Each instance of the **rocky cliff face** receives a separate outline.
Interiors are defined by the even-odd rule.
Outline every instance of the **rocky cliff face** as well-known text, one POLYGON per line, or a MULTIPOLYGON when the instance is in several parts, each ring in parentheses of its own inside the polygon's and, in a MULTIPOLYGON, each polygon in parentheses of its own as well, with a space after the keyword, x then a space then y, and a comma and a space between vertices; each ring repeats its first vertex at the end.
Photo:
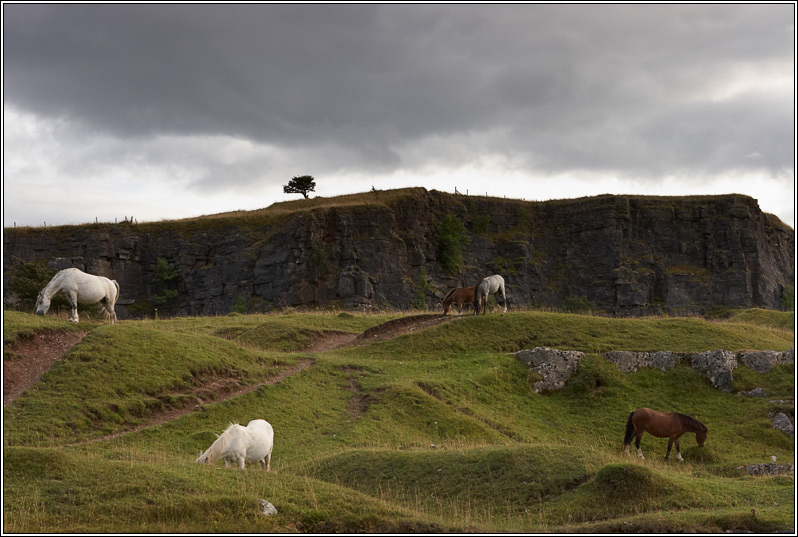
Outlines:
POLYGON ((786 286, 794 281, 794 230, 759 209, 756 200, 740 195, 677 198, 665 197, 611 196, 544 202, 533 202, 453 195, 421 189, 395 190, 389 201, 363 196, 363 203, 336 205, 334 198, 320 208, 305 210, 266 210, 238 216, 142 224, 105 224, 4 230, 4 299, 14 301, 7 288, 16 263, 44 260, 55 269, 73 266, 120 282, 119 318, 159 312, 178 315, 216 315, 242 307, 247 311, 270 311, 276 308, 332 305, 347 308, 436 308, 450 287, 472 285, 493 272, 505 276, 509 307, 559 306, 572 300, 624 315, 667 312, 701 312, 713 306, 781 308, 786 286), (468 238, 459 270, 451 274, 444 264, 439 225, 450 214, 463 224, 468 238))

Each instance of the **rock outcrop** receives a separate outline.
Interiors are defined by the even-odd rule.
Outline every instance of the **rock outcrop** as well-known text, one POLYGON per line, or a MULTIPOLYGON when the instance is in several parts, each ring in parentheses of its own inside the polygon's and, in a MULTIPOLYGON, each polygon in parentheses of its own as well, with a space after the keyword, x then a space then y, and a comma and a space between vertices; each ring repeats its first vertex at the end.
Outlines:
POLYGON ((472 285, 493 272, 505 276, 509 306, 583 304, 620 315, 700 313, 714 306, 779 309, 794 277, 794 230, 760 209, 755 199, 739 195, 686 197, 609 196, 541 202, 461 196, 419 188, 282 204, 243 214, 141 224, 94 224, 40 228, 5 228, 4 233, 4 299, 13 302, 9 289, 15 264, 42 260, 55 270, 72 266, 118 280, 121 286, 119 318, 151 315, 156 307, 163 315, 224 315, 239 303, 250 313, 288 307, 399 308, 435 308, 450 287, 472 285), (438 225, 449 215, 462 222, 468 241, 462 251, 462 262, 457 273, 449 273, 438 225), (159 267, 172 267, 176 276, 167 279, 159 267))
POLYGON ((748 474, 757 476, 762 475, 775 475, 794 474, 794 464, 761 463, 759 464, 755 464, 739 466, 738 470, 747 472, 748 474))
MULTIPOLYGON (((603 357, 614 364, 622 372, 636 372, 640 367, 655 368, 664 372, 675 367, 683 362, 688 364, 708 378, 715 387, 726 392, 730 391, 733 381, 733 371, 741 361, 746 366, 761 372, 768 372, 775 364, 794 363, 794 349, 782 352, 768 351, 745 351, 737 353, 718 349, 701 353, 679 353, 668 351, 646 352, 620 351, 611 351, 603 353, 603 357)), ((549 391, 562 388, 570 376, 575 373, 583 353, 579 352, 536 347, 535 349, 518 351, 513 356, 542 376, 543 380, 534 386, 536 392, 549 391)), ((740 392, 740 395, 752 397, 766 397, 766 393, 760 387, 752 390, 740 392)))
POLYGON ((543 378, 533 384, 533 389, 538 393, 561 389, 572 374, 577 371, 579 361, 585 354, 578 351, 567 351, 537 347, 531 350, 523 350, 514 354, 516 358, 543 378))
POLYGON ((765 351, 749 351, 741 352, 738 356, 738 360, 744 365, 760 373, 765 373, 771 370, 776 365, 783 363, 794 363, 794 350, 784 351, 785 352, 765 351))
POLYGON ((692 367, 707 376, 712 384, 723 391, 730 391, 732 386, 733 378, 732 372, 737 366, 737 358, 735 354, 731 352, 722 350, 715 350, 702 353, 697 353, 692 355, 692 367))
POLYGON ((604 357, 610 361, 616 364, 619 370, 625 372, 635 372, 639 367, 656 368, 664 372, 678 365, 681 358, 680 354, 669 351, 645 352, 619 351, 612 351, 604 353, 604 357))

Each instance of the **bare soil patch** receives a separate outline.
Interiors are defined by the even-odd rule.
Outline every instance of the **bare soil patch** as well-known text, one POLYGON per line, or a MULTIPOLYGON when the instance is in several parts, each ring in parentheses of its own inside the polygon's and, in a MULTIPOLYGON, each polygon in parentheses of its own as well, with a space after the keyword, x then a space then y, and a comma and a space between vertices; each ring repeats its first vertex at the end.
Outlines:
POLYGON ((13 344, 4 349, 3 366, 3 406, 8 405, 30 388, 37 383, 41 376, 52 367, 55 362, 62 359, 68 350, 83 339, 89 333, 84 331, 58 330, 54 331, 38 331, 33 337, 20 338, 13 344))

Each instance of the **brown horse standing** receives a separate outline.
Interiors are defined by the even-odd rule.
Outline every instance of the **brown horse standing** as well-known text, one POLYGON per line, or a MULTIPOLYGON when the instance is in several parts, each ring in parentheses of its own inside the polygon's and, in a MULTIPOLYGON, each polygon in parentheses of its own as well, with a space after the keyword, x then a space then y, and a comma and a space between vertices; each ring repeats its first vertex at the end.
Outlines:
POLYGON ((443 300, 443 315, 447 315, 450 307, 452 303, 456 303, 461 315, 464 305, 473 303, 474 299, 475 286, 470 287, 458 287, 450 291, 443 300))
POLYGON ((665 460, 668 460, 672 446, 675 442, 678 460, 684 461, 680 453, 679 438, 685 433, 695 433, 698 446, 704 446, 708 433, 707 428, 698 420, 688 415, 677 413, 663 413, 643 407, 630 413, 627 421, 623 449, 628 454, 632 438, 636 437, 635 444, 638 450, 638 458, 645 459, 640 448, 640 443, 643 433, 647 432, 653 436, 662 438, 666 436, 669 440, 665 460))

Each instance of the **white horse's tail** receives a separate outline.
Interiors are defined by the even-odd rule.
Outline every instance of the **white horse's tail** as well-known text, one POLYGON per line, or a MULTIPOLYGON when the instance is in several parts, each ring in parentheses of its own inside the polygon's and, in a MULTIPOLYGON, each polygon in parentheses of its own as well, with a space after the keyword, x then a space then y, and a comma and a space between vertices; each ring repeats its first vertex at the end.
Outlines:
POLYGON ((116 280, 110 280, 114 285, 115 289, 115 293, 112 299, 106 302, 110 302, 109 304, 103 303, 103 307, 105 311, 105 317, 114 325, 117 321, 117 315, 115 311, 115 305, 119 298, 120 294, 120 286, 116 280))
POLYGON ((488 278, 484 278, 475 288, 473 306, 474 304, 474 314, 478 315, 481 309, 485 309, 486 308, 485 304, 490 290, 490 282, 488 278))
POLYGON ((228 445, 231 432, 240 425, 231 423, 223 433, 212 443, 210 447, 195 460, 196 463, 203 463, 212 464, 224 455, 228 445))

